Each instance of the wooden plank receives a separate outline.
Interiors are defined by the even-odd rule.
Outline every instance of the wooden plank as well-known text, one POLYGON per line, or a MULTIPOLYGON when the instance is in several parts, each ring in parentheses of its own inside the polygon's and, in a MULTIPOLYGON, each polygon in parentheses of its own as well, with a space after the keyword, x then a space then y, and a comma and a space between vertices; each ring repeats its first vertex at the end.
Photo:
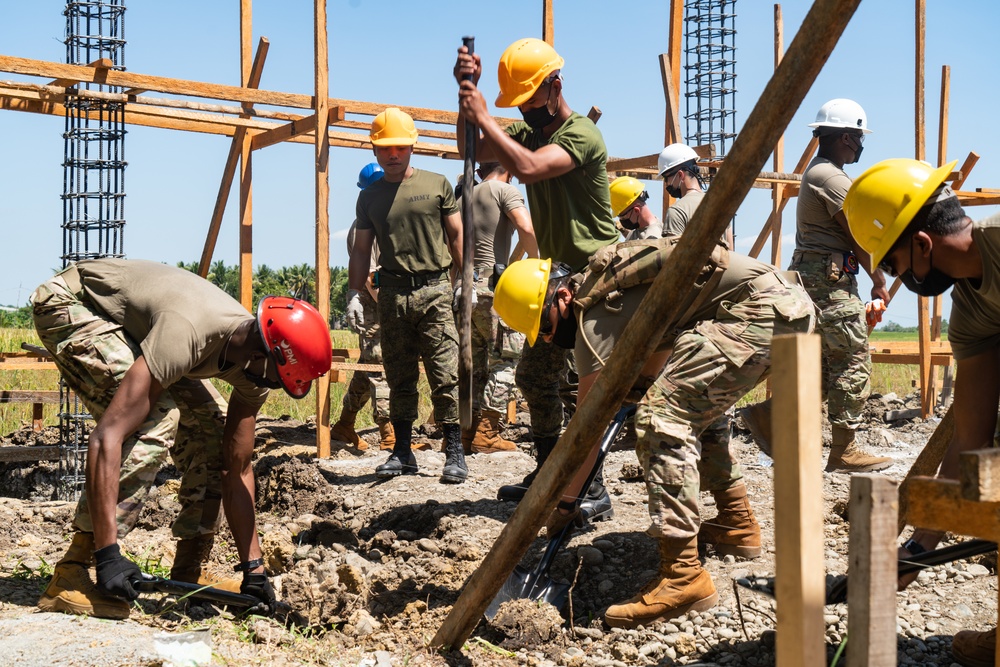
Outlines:
POLYGON ((908 521, 908 494, 904 492, 915 477, 935 475, 951 442, 954 431, 954 410, 950 406, 946 413, 912 465, 900 485, 900 500, 899 517, 897 529, 901 533, 908 521))
POLYGON ((914 477, 904 492, 908 499, 907 522, 915 526, 930 530, 945 531, 994 541, 1000 533, 1000 502, 987 502, 966 500, 962 494, 961 483, 957 480, 927 477, 914 477))
POLYGON ((553 4, 552 0, 543 0, 542 33, 542 39, 551 46, 554 46, 554 21, 553 4))
POLYGON ((0 462, 37 461, 41 461, 46 460, 51 461, 58 460, 60 455, 58 446, 4 446, 0 448, 0 462))
POLYGON ((915 0, 915 136, 915 159, 920 160, 925 160, 925 135, 926 131, 925 110, 925 84, 924 80, 925 58, 926 8, 926 0, 915 0))
MULTIPOLYGON (((874 353, 871 355, 873 363, 887 364, 916 365, 921 367, 921 373, 926 369, 929 376, 931 366, 948 366, 954 361, 951 355, 929 354, 925 356, 920 353, 900 353, 896 354, 878 353, 874 353)), ((926 419, 929 415, 925 413, 922 407, 922 417, 926 419)))
POLYGON ((602 117, 603 113, 601 109, 595 106, 591 106, 591 107, 587 114, 587 118, 596 124, 600 119, 602 117))
POLYGON ((673 68, 668 54, 660 54, 659 59, 665 106, 665 125, 664 146, 680 141, 681 133, 679 125, 680 110, 679 106, 678 91, 673 82, 673 68))
POLYGON ((360 359, 360 349, 356 348, 334 348, 332 352, 334 357, 342 357, 348 359, 360 359))
POLYGON ((960 468, 959 475, 962 497, 967 500, 981 502, 1000 502, 1000 450, 991 448, 964 452, 959 455, 959 462, 960 468))
POLYGON ((30 358, 24 359, 6 359, 0 360, 0 371, 39 371, 58 370, 56 364, 51 361, 37 360, 30 358))
MULTIPOLYGON (((199 264, 199 275, 203 278, 207 278, 229 196, 245 137, 246 129, 236 127, 227 157, 213 212, 199 264)), ((259 41, 257 51, 248 77, 247 88, 258 88, 267 53, 269 49, 269 41, 263 37, 259 41)))
MULTIPOLYGON (((873 352, 896 353, 918 353, 920 349, 920 345, 918 341, 873 341, 869 343, 869 347, 873 352)), ((952 349, 949 341, 937 340, 933 340, 928 346, 932 353, 939 354, 952 354, 952 349)))
POLYGON ((980 158, 979 154, 971 151, 970 152, 960 168, 960 177, 952 180, 951 185, 952 189, 957 191, 963 186, 970 173, 980 158))
MULTIPOLYGON (((252 312, 253 245, 252 236, 253 209, 252 196, 252 161, 251 138, 245 134, 240 138, 239 187, 240 194, 239 209, 239 300, 244 307, 252 312)), ((245 89, 249 87, 251 72, 250 52, 252 37, 252 0, 240 0, 240 51, 241 81, 245 89)))
MULTIPOLYGON (((781 266, 781 240, 783 203, 785 199, 784 194, 784 185, 776 184, 772 189, 772 209, 770 218, 771 228, 771 265, 776 266, 781 266)), ((774 4, 774 67, 777 68, 783 56, 783 24, 781 4, 774 4)), ((775 145, 773 157, 773 167, 775 172, 781 172, 785 169, 783 165, 784 149, 784 134, 775 145)))
POLYGON ((0 390, 0 403, 25 403, 48 404, 58 404, 60 401, 60 392, 56 390, 0 390))
POLYGON ((930 389, 932 368, 931 353, 929 344, 930 338, 929 305, 927 297, 918 297, 918 335, 920 344, 919 361, 919 375, 920 383, 922 416, 926 419, 934 409, 934 401, 930 389))
POLYGON ((255 134, 251 141, 251 150, 259 150, 301 135, 308 134, 313 137, 317 124, 315 114, 302 118, 265 132, 255 134))
MULTIPOLYGON (((314 0, 314 82, 315 96, 314 118, 315 220, 316 306, 321 316, 328 322, 330 318, 329 227, 329 159, 330 145, 327 130, 330 112, 329 97, 329 63, 327 17, 327 0, 314 0)), ((317 432, 317 457, 322 458, 330 457, 331 448, 330 423, 330 374, 326 373, 315 381, 317 432)))
MULTIPOLYGON (((679 91, 681 83, 680 76, 680 70, 681 54, 683 42, 684 0, 671 0, 668 28, 668 60, 675 66, 671 71, 671 83, 675 92, 679 91)), ((679 132, 675 137, 675 141, 681 141, 679 132)))
POLYGON ((819 336, 814 335, 775 336, 772 342, 772 372, 771 383, 775 414, 785 415, 783 419, 774 421, 774 477, 776 598, 777 614, 776 665, 780 667, 823 664, 825 660, 823 607, 825 596, 823 542, 823 499, 814 489, 822 488, 821 437, 821 360, 819 336))
MULTIPOLYGON (((101 58, 88 64, 88 66, 98 69, 108 69, 113 67, 114 65, 113 61, 109 58, 101 58)), ((64 87, 75 85, 76 81, 69 79, 55 79, 48 85, 64 87)))
POLYGON ((938 147, 937 162, 938 166, 944 165, 947 161, 948 117, 949 113, 950 79, 950 67, 944 64, 942 67, 940 101, 938 132, 938 147))
POLYGON ((851 475, 850 485, 849 520, 850 525, 849 546, 848 630, 847 661, 853 667, 878 667, 894 664, 897 658, 896 635, 896 611, 897 565, 896 526, 898 518, 898 488, 895 482, 883 476, 870 474, 851 475))

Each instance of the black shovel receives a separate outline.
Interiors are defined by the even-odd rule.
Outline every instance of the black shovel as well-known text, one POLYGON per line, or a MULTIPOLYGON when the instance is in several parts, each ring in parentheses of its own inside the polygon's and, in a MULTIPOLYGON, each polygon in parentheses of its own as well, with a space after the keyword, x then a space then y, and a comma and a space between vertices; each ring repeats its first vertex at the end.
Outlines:
MULTIPOLYGON (((572 521, 550 540, 537 565, 531 570, 518 564, 514 569, 485 611, 484 616, 490 620, 494 618, 502 604, 510 600, 522 598, 547 602, 560 610, 566 602, 570 586, 568 583, 557 582, 548 577, 548 572, 557 554, 573 531, 574 525, 572 521)), ((597 459, 576 502, 577 508, 599 471, 612 444, 620 432, 625 420, 635 412, 636 405, 628 405, 621 408, 607 428, 601 441, 597 459)))
POLYGON ((143 573, 142 579, 132 583, 135 590, 142 593, 160 593, 209 601, 243 609, 247 609, 261 604, 261 600, 253 596, 240 593, 236 593, 202 585, 174 580, 143 573))
MULTIPOLYGON (((972 539, 953 545, 909 556, 905 559, 898 559, 897 574, 902 575, 919 571, 926 568, 959 560, 994 551, 998 548, 996 543, 979 539, 972 539)), ((825 601, 827 605, 847 602, 848 575, 840 575, 829 585, 825 601)), ((774 580, 770 577, 765 585, 756 584, 748 579, 736 579, 736 585, 774 597, 774 580)))

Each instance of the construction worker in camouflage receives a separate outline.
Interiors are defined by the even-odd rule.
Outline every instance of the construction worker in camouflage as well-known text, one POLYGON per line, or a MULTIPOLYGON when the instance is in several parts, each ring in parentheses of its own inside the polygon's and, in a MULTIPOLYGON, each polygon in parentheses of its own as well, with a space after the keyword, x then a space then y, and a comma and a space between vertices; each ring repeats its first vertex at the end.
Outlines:
POLYGON ((625 241, 658 238, 662 235, 662 224, 646 203, 649 195, 642 183, 633 177, 622 176, 613 180, 609 186, 612 216, 618 219, 619 224, 625 231, 625 241))
POLYGON ((129 617, 129 601, 138 598, 133 582, 141 576, 138 567, 121 553, 118 543, 134 526, 157 473, 168 454, 182 475, 178 497, 181 507, 171 531, 179 541, 170 576, 174 579, 239 591, 261 599, 261 610, 272 607, 276 598, 266 575, 255 519, 252 461, 256 416, 271 388, 283 388, 296 399, 306 396, 312 381, 330 371, 331 343, 327 323, 310 304, 287 297, 267 297, 260 301, 255 318, 227 293, 189 271, 143 260, 97 259, 77 262, 37 288, 31 297, 35 329, 68 385, 97 421, 88 441, 86 491, 76 508, 73 539, 38 603, 40 609, 120 619, 129 617), (223 508, 238 554, 242 582, 217 580, 206 569, 223 508), (233 386, 228 404, 209 381, 215 377, 233 386), (96 563, 97 585, 90 579, 89 568, 96 563))
POLYGON ((477 426, 462 433, 466 453, 490 453, 516 450, 515 444, 501 437, 503 419, 509 402, 516 399, 515 370, 524 342, 523 335, 502 324, 492 310, 493 295, 489 282, 495 264, 506 265, 511 254, 511 242, 514 231, 518 233, 518 242, 527 252, 529 257, 538 257, 538 251, 530 215, 519 190, 511 185, 512 175, 498 162, 483 162, 476 171, 481 181, 472 188, 473 221, 475 237, 474 269, 476 278, 476 304, 473 309, 471 334, 473 369, 473 423, 477 426))
MULTIPOLYGON (((373 417, 379 429, 381 450, 391 451, 395 443, 395 437, 389 415, 389 388, 381 372, 355 371, 343 398, 341 413, 336 423, 331 426, 331 437, 354 446, 362 450, 367 449, 367 444, 357 433, 355 427, 358 412, 371 400, 373 417)), ((365 283, 365 288, 359 292, 364 314, 365 328, 355 332, 359 337, 359 364, 382 364, 381 331, 377 311, 377 290, 372 286, 370 276, 365 283)), ((383 177, 384 172, 376 161, 363 167, 359 174, 358 187, 362 190, 383 177)), ((354 248, 357 220, 352 223, 347 235, 347 249, 349 258, 354 248)), ((372 245, 371 265, 376 271, 379 265, 379 252, 377 243, 372 245)))
MULTIPOLYGON (((865 472, 885 469, 893 463, 891 458, 874 456, 864 451, 856 441, 856 432, 862 422, 864 405, 870 393, 871 358, 869 348, 865 305, 859 297, 857 276, 860 266, 870 275, 873 283, 871 297, 888 304, 890 299, 883 272, 870 264, 868 254, 860 251, 842 208, 851 180, 843 170, 844 164, 855 164, 862 154, 864 138, 870 131, 865 114, 860 104, 848 99, 835 99, 823 104, 811 126, 819 142, 817 156, 811 161, 803 175, 796 207, 796 248, 789 268, 798 272, 820 312, 817 329, 822 339, 822 387, 832 431, 832 443, 826 471, 840 473, 865 472)), ((764 453, 770 453, 770 400, 744 409, 740 415, 764 453)))
POLYGON ((350 327, 358 331, 366 325, 360 294, 369 275, 372 246, 378 242, 381 265, 375 276, 375 287, 379 289, 378 313, 381 326, 385 376, 390 388, 390 412, 396 443, 386 462, 375 469, 378 478, 417 473, 417 462, 412 450, 412 425, 418 417, 419 362, 422 357, 430 388, 435 420, 442 426, 446 458, 441 477, 443 483, 463 483, 468 476, 458 420, 458 340, 453 311, 462 290, 459 269, 462 265, 462 222, 451 185, 444 176, 412 167, 410 162, 418 134, 411 116, 392 106, 376 116, 371 125, 370 138, 377 161, 386 174, 359 194, 356 209, 357 224, 354 251, 350 258, 346 316, 350 327))
MULTIPOLYGON (((465 121, 476 124, 480 133, 475 157, 481 161, 498 161, 525 186, 540 255, 581 270, 595 250, 618 242, 621 238, 610 213, 610 196, 606 168, 607 152, 602 135, 591 120, 573 111, 563 96, 563 82, 560 76, 564 61, 550 45, 539 39, 518 39, 503 52, 498 66, 499 92, 495 105, 505 108, 517 107, 523 119, 503 129, 490 114, 478 84, 483 67, 479 56, 460 46, 453 74, 459 85, 458 150, 464 155, 465 121)), ((520 484, 501 487, 497 496, 503 500, 520 500, 559 438, 564 420, 563 396, 572 396, 575 376, 568 351, 543 341, 535 345, 524 345, 515 380, 528 405, 537 466, 520 484)), ((599 476, 588 494, 588 514, 596 517, 610 515, 610 499, 599 476)))
MULTIPOLYGON (((703 484, 713 489, 742 485, 742 472, 731 450, 699 441, 700 433, 768 375, 772 335, 811 332, 816 313, 809 297, 793 276, 784 276, 773 267, 726 250, 720 243, 706 269, 707 280, 691 291, 690 299, 642 370, 641 384, 646 388, 636 410, 637 454, 645 474, 652 524, 647 532, 657 540, 660 556, 660 571, 635 597, 607 608, 605 619, 610 626, 631 628, 713 607, 719 597, 709 574, 701 567, 698 555, 699 492, 703 484)), ((650 283, 636 284, 594 299, 594 279, 606 274, 602 271, 573 276, 566 265, 551 266, 549 260, 524 260, 507 267, 496 288, 495 308, 502 319, 534 340, 539 335, 562 347, 573 348, 580 374, 580 396, 585 397, 630 319, 636 316, 650 283)), ((727 542, 760 550, 759 530, 745 492, 736 504, 721 510, 734 515, 727 542)), ((597 445, 585 462, 581 460, 577 476, 568 486, 547 527, 551 535, 579 516, 571 509, 597 456, 597 445)), ((676 243, 676 237, 644 242, 664 251, 676 243)), ((627 254, 637 246, 623 243, 610 252, 627 254)), ((600 250, 593 261, 608 255, 600 250)))
MULTIPOLYGON (((995 215, 974 223, 966 214, 953 190, 945 183, 957 164, 956 160, 936 168, 924 162, 906 158, 885 160, 870 167, 851 185, 843 205, 853 236, 871 264, 896 277, 911 291, 926 297, 941 295, 951 287, 952 308, 947 335, 957 364, 953 404, 954 430, 938 474, 940 478, 959 479, 960 453, 988 446, 994 439, 1000 395, 1000 296, 994 287, 1000 277, 1000 216, 995 215)), ((986 632, 962 631, 953 636, 952 651, 955 661, 967 667, 992 667, 995 663, 996 627, 986 632)), ((900 560, 936 547, 943 533, 918 528, 899 551, 900 560)), ((915 573, 900 578, 900 590, 916 578, 915 573)))

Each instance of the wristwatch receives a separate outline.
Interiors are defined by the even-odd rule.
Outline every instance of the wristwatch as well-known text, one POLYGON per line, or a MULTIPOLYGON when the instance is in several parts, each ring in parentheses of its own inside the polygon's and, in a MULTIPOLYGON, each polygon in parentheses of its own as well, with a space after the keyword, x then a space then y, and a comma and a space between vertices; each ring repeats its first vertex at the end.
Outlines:
POLYGON ((902 548, 909 552, 912 555, 917 555, 929 551, 918 542, 911 538, 902 544, 902 548))

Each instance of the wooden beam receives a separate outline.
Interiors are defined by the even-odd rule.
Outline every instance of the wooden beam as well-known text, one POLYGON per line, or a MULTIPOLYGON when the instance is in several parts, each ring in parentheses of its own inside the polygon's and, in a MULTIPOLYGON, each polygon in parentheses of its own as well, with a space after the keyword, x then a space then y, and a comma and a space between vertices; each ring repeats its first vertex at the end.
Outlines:
POLYGON ((959 458, 961 491, 963 499, 978 502, 1000 502, 1000 449, 982 449, 960 453, 959 458))
MULTIPOLYGON (((329 103, 329 63, 327 17, 327 0, 314 0, 314 76, 315 100, 314 129, 315 209, 316 307, 321 315, 328 324, 330 319, 329 212, 329 158, 330 146, 327 128, 331 109, 329 103)), ((325 458, 330 456, 331 443, 330 428, 330 373, 326 373, 315 381, 317 437, 317 457, 325 458)))
POLYGON ((895 482, 881 475, 857 474, 851 476, 850 485, 849 520, 850 525, 849 544, 848 632, 847 661, 853 667, 878 667, 894 664, 897 658, 896 633, 897 544, 898 490, 895 482))
MULTIPOLYGON (((670 70, 671 74, 671 83, 675 94, 679 92, 681 83, 680 76, 680 66, 683 41, 684 0, 671 0, 668 30, 668 50, 667 54, 668 60, 673 66, 670 70)), ((675 141, 680 141, 681 136, 679 132, 674 136, 675 141)))
POLYGON ((979 154, 974 152, 970 152, 963 163, 960 169, 960 177, 951 181, 951 187, 956 191, 961 189, 968 177, 970 173, 980 158, 979 154))
MULTIPOLYGON (((781 245, 782 215, 785 200, 784 193, 785 185, 778 183, 772 189, 772 210, 769 220, 771 228, 771 265, 776 266, 781 266, 781 245)), ((774 67, 777 68, 783 56, 783 18, 780 4, 774 4, 774 67)), ((775 172, 781 172, 785 169, 783 165, 784 149, 784 134, 775 145, 773 157, 773 167, 775 172)))
MULTIPOLYGON (((97 69, 110 69, 115 65, 110 58, 101 58, 88 64, 88 66, 97 69)), ((54 79, 49 85, 64 87, 72 86, 76 84, 76 81, 69 79, 54 79)))
MULTIPOLYGON (((233 137, 227 157, 213 212, 199 264, 199 276, 207 278, 226 206, 244 141, 246 129, 238 126, 234 131, 233 137)), ((269 47, 269 41, 263 37, 259 41, 257 51, 248 77, 247 88, 258 88, 264 64, 269 47)), ((242 117, 249 117, 246 113, 242 117)), ((246 110, 253 109, 248 106, 246 110)))
POLYGON ((603 114, 600 108, 592 106, 587 114, 587 116, 592 122, 596 124, 599 120, 603 114))
POLYGON ((954 414, 953 407, 949 407, 946 413, 912 465, 900 485, 898 532, 902 532, 906 524, 919 525, 912 521, 909 514, 909 501, 910 495, 907 491, 913 480, 918 477, 936 474, 951 441, 954 431, 954 414))
POLYGON ((552 0, 543 0, 542 35, 542 39, 551 46, 554 46, 554 21, 553 4, 552 0))
POLYGON ((822 414, 820 337, 813 335, 776 335, 772 342, 772 372, 771 383, 775 414, 783 415, 782 419, 773 421, 775 536, 775 594, 777 606, 776 665, 782 667, 825 664, 823 605, 825 598, 825 580, 823 546, 823 496, 814 491, 822 487, 821 436, 822 414))
POLYGON ((4 463, 22 461, 39 461, 46 460, 51 461, 58 460, 60 455, 58 446, 5 446, 0 448, 0 462, 4 463))
POLYGON ((23 403, 56 404, 60 403, 60 392, 57 390, 0 390, 0 403, 23 403))
MULTIPOLYGON (((252 285, 253 269, 252 254, 253 250, 252 231, 253 212, 252 195, 252 161, 251 138, 244 133, 239 139, 240 160, 239 165, 239 189, 240 193, 239 214, 239 300, 246 309, 253 312, 253 296, 252 285)), ((241 82, 245 88, 249 88, 251 72, 252 12, 252 0, 240 0, 240 48, 241 82)))
POLYGON ((314 114, 265 132, 255 134, 251 141, 251 150, 257 150, 286 141, 294 137, 307 134, 313 136, 317 126, 315 113, 314 114))
POLYGON ((949 479, 926 477, 914 477, 904 492, 908 499, 907 521, 914 526, 930 530, 945 531, 994 541, 1000 534, 1000 502, 989 502, 968 500, 963 497, 961 482, 949 479))
POLYGON ((925 62, 926 7, 926 0, 915 0, 915 159, 920 160, 925 160, 925 135, 926 131, 925 110, 925 82, 924 78, 925 62))
MULTIPOLYGON (((871 353, 873 363, 886 364, 893 364, 914 365, 921 366, 922 370, 925 363, 928 369, 933 366, 949 366, 953 361, 953 357, 949 355, 928 354, 926 358, 919 352, 914 353, 871 353)), ((923 408, 921 417, 926 419, 927 415, 923 415, 923 408)))
MULTIPOLYGON (((680 142, 678 86, 675 82, 674 69, 678 69, 668 54, 660 54, 659 58, 663 91, 665 103, 665 117, 664 146, 680 142)), ((669 207, 673 202, 673 198, 666 189, 666 180, 662 184, 662 210, 661 220, 666 220, 669 207)))

